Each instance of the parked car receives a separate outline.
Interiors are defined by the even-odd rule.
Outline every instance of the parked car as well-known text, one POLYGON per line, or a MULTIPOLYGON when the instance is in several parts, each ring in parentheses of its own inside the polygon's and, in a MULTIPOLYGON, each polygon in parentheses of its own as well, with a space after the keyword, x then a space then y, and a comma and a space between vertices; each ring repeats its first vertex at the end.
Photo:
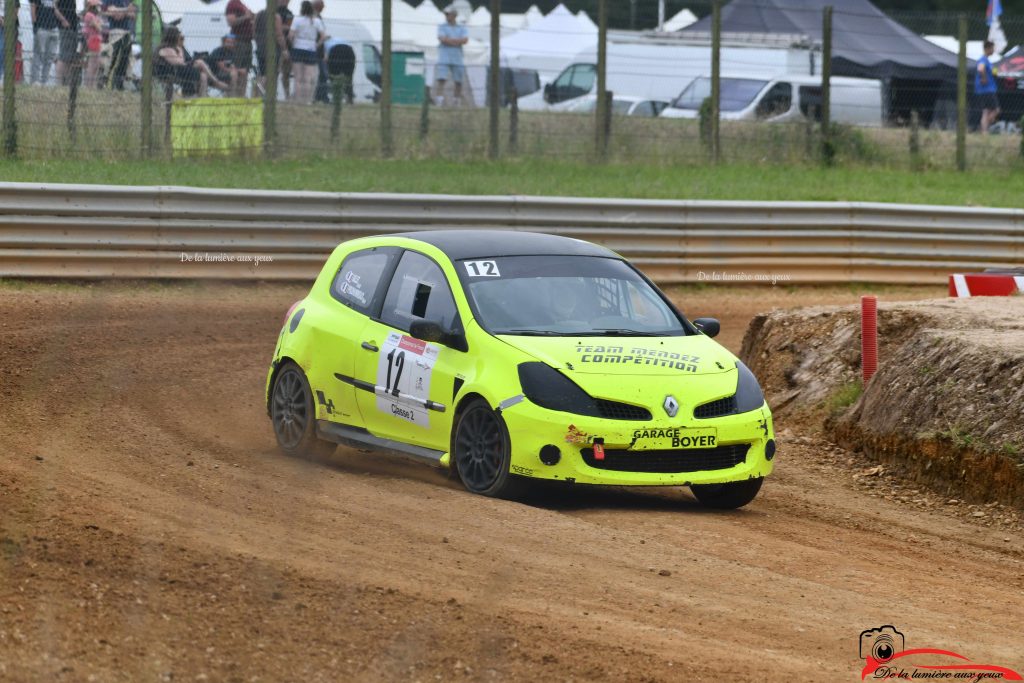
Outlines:
MULTIPOLYGON (((726 75, 721 77, 720 96, 721 118, 725 120, 758 120, 778 122, 818 119, 822 97, 820 76, 788 75, 774 76, 726 75)), ((831 82, 830 113, 832 122, 869 126, 881 126, 883 119, 881 82, 877 80, 842 77, 832 77, 831 82)), ((682 92, 660 115, 665 118, 697 118, 702 104, 711 94, 711 78, 704 76, 694 80, 682 92)))
MULTIPOLYGON (((633 96, 622 96, 614 95, 611 106, 613 115, 619 115, 656 118, 669 103, 665 100, 659 100, 633 96)), ((597 97, 594 93, 573 100, 558 108, 552 109, 580 113, 591 113, 595 111, 597 104, 597 97)))

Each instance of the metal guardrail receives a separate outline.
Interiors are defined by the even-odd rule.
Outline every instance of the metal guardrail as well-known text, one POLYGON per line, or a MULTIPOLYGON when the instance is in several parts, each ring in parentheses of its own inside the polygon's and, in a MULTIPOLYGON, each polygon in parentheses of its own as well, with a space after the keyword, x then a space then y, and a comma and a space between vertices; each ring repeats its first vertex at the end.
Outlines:
POLYGON ((537 197, 326 193, 9 183, 0 185, 0 277, 91 278, 194 278, 290 280, 314 278, 327 254, 341 241, 367 235, 437 228, 529 230, 571 236, 603 244, 629 258, 659 283, 767 281, 802 283, 850 282, 905 283, 944 282, 949 273, 1024 264, 1024 210, 854 203, 632 200, 537 197))

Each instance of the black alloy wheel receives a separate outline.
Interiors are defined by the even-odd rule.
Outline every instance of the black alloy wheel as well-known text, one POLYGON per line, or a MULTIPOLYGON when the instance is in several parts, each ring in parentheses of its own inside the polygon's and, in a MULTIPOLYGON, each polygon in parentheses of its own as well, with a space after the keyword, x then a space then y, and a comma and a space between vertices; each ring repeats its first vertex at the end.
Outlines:
POLYGON ((510 486, 510 447, 508 435, 503 420, 484 400, 476 399, 460 412, 456 424, 453 439, 453 453, 457 471, 466 489, 474 493, 495 497, 507 494, 510 486))
POLYGON ((275 379, 271 400, 271 417, 276 438, 281 449, 289 455, 305 457, 321 457, 333 452, 335 444, 317 438, 315 427, 315 413, 313 405, 312 394, 304 374, 298 366, 290 362, 280 369, 275 379))

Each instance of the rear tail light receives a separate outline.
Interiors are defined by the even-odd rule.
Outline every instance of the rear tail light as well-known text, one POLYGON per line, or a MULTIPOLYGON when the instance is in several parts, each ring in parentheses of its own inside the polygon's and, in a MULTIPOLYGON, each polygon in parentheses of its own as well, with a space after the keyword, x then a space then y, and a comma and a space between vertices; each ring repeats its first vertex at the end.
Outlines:
POLYGON ((286 324, 294 312, 301 302, 297 301, 289 308, 287 313, 282 324, 286 324))

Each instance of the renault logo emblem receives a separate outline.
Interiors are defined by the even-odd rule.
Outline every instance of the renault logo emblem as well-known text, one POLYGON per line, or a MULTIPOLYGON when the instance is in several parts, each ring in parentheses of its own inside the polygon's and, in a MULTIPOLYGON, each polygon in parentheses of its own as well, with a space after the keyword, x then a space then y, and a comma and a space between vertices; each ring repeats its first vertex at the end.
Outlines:
POLYGON ((669 417, 675 417, 679 408, 679 404, 675 397, 669 394, 664 400, 663 405, 665 411, 669 417))

